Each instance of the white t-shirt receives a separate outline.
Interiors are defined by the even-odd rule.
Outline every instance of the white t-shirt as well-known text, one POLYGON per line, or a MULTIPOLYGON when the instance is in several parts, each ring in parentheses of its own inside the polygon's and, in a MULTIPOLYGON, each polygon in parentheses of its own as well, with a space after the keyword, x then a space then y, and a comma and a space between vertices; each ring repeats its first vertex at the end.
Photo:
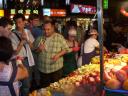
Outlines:
MULTIPOLYGON (((35 64, 34 60, 30 47, 28 43, 25 44, 26 48, 24 47, 22 47, 18 55, 24 57, 28 57, 29 66, 34 66, 35 64)), ((19 38, 16 36, 14 32, 16 32, 19 36, 20 38, 21 34, 16 30, 13 30, 15 31, 11 33, 13 34, 10 35, 11 42, 12 40, 12 45, 14 49, 15 50, 16 50, 20 42, 19 38)), ((31 42, 34 42, 34 38, 29 30, 25 29, 24 28, 25 33, 26 31, 27 37, 31 42)))
POLYGON ((94 38, 90 38, 86 40, 84 44, 84 53, 89 53, 93 51, 94 51, 95 48, 99 46, 99 42, 95 39, 94 38))
MULTIPOLYGON (((3 69, 4 70, 0 70, 0 81, 4 81, 8 82, 10 80, 12 73, 13 70, 11 62, 10 63, 9 65, 5 65, 3 69)), ((0 85, 0 96, 12 96, 8 87, 9 86, 4 86, 0 85)), ((16 92, 16 96, 19 96, 19 86, 20 88, 19 83, 18 81, 15 81, 13 84, 15 92, 16 92)))

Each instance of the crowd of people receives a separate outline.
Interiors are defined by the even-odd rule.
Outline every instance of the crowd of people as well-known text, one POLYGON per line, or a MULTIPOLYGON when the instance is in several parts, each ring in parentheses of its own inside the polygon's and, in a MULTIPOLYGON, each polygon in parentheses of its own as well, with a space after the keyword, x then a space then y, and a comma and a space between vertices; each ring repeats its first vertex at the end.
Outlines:
MULTIPOLYGON (((43 21, 41 25, 41 20, 37 14, 31 14, 27 22, 27 24, 23 14, 16 14, 13 19, 13 23, 10 19, 3 16, 0 20, 0 96, 28 96, 31 91, 31 90, 48 87, 51 83, 55 82, 64 77, 68 75, 75 70, 80 66, 85 64, 89 64, 91 60, 91 58, 99 54, 95 51, 100 49, 99 48, 98 35, 97 28, 95 27, 91 27, 85 32, 79 32, 77 25, 74 21, 69 21, 63 28, 61 33, 55 25, 55 20, 53 20, 49 17, 45 16, 43 19, 43 21), (12 28, 14 22, 16 28, 12 29, 12 28)), ((118 42, 121 35, 119 35, 116 39, 112 40, 113 39, 112 35, 103 36, 106 38, 104 42, 105 42, 106 49, 110 50, 112 45, 125 46, 124 44, 124 40, 122 40, 120 44, 120 42, 118 42)), ((112 29, 118 31, 122 30, 118 28, 118 30, 114 29, 112 29)), ((107 34, 111 34, 111 32, 106 32, 107 34)))

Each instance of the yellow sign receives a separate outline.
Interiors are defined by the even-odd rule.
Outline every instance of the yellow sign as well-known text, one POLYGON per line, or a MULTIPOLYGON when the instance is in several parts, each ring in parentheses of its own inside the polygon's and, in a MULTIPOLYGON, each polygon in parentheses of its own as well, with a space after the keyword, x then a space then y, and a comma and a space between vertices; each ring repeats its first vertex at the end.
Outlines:
POLYGON ((4 10, 0 10, 0 17, 3 17, 4 15, 4 10))

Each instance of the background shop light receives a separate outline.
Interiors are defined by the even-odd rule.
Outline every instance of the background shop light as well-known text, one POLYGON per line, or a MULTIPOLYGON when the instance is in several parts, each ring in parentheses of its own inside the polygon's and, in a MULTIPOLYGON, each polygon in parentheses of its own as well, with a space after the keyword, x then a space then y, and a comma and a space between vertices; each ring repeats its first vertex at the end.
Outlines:
POLYGON ((3 17, 4 15, 4 10, 0 10, 0 17, 3 17))
POLYGON ((29 15, 25 15, 25 19, 28 19, 29 17, 29 15))
POLYGON ((3 0, 0 0, 0 8, 3 8, 3 0))
POLYGON ((15 9, 11 9, 10 12, 10 14, 13 14, 11 15, 16 14, 16 10, 15 9))
POLYGON ((10 19, 13 19, 14 15, 10 15, 10 19))
POLYGON ((44 0, 41 0, 41 4, 43 7, 44 3, 44 0))
POLYGON ((66 5, 70 5, 70 0, 65 0, 66 2, 65 1, 66 5))
POLYGON ((44 7, 43 12, 44 17, 46 14, 46 16, 50 16, 50 9, 49 8, 45 8, 44 7))

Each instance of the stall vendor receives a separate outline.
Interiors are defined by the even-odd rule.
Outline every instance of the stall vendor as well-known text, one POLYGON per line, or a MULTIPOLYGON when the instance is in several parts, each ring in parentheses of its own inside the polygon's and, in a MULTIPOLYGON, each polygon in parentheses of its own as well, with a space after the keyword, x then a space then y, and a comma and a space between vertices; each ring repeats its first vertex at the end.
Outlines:
POLYGON ((98 33, 96 29, 91 29, 88 34, 89 35, 87 39, 85 41, 83 47, 83 51, 82 60, 82 64, 89 64, 91 60, 92 57, 96 56, 96 49, 99 48, 99 42, 97 41, 98 33))

